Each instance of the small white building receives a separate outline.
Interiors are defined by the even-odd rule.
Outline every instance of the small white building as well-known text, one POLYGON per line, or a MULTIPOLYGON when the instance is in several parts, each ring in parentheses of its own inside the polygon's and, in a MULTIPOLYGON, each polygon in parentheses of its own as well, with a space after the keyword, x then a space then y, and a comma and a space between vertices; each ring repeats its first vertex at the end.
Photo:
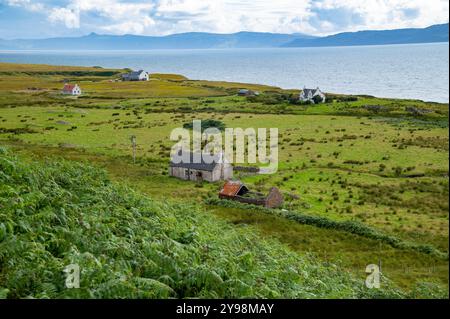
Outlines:
POLYGON ((122 75, 122 80, 125 81, 148 81, 149 79, 149 74, 146 72, 142 70, 138 70, 140 71, 133 71, 129 73, 125 74, 122 75))
POLYGON ((81 89, 77 84, 73 85, 69 84, 66 83, 63 88, 62 93, 63 94, 73 95, 76 96, 81 95, 81 89))
POLYGON ((258 96, 260 93, 259 92, 247 89, 241 89, 238 91, 238 95, 241 96, 258 96))
POLYGON ((326 101, 326 97, 324 93, 318 87, 315 89, 310 89, 304 88, 300 94, 299 99, 301 102, 309 101, 314 104, 317 100, 321 103, 323 103, 326 101))

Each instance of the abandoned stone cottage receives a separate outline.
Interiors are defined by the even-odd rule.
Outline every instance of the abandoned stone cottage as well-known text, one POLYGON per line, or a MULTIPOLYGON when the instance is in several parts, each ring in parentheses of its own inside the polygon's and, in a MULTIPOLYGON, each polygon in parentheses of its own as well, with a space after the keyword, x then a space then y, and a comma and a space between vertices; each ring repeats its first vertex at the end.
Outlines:
POLYGON ((231 179, 233 175, 233 168, 231 164, 224 159, 223 153, 216 154, 213 158, 213 162, 207 163, 202 156, 201 161, 197 163, 194 163, 194 153, 188 153, 189 162, 176 163, 171 159, 169 170, 169 175, 175 177, 185 180, 214 182, 218 181, 231 179))

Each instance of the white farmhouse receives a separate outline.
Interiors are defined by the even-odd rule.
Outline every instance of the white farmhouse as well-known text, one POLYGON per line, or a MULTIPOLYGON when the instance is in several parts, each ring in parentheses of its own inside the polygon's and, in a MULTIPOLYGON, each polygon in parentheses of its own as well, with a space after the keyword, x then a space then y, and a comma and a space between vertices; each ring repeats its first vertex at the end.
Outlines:
POLYGON ((73 85, 69 84, 65 84, 62 91, 62 94, 74 95, 75 96, 81 95, 81 89, 77 84, 73 85))
POLYGON ((309 101, 314 104, 317 101, 321 102, 319 103, 323 103, 326 101, 326 97, 324 93, 317 87, 316 89, 310 89, 304 88, 300 94, 299 99, 301 102, 309 101))
POLYGON ((146 72, 142 70, 138 70, 140 71, 133 71, 129 73, 125 74, 122 75, 122 80, 125 81, 148 81, 149 79, 149 74, 146 72))

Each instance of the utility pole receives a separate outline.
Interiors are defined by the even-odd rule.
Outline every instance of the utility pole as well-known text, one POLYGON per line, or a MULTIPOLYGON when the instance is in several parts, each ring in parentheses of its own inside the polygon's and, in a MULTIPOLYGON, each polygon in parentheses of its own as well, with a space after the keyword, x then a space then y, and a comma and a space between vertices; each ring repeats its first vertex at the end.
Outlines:
POLYGON ((380 241, 379 244, 379 256, 378 265, 380 277, 380 282, 381 284, 382 274, 382 268, 381 253, 382 245, 380 241))
POLYGON ((135 164, 136 160, 136 136, 134 135, 133 134, 130 138, 132 144, 133 152, 133 164, 135 164))

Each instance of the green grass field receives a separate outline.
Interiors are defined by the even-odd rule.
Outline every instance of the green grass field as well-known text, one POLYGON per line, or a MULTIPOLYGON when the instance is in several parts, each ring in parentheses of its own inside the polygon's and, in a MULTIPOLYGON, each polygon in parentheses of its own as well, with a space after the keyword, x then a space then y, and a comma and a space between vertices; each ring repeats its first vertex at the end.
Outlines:
POLYGON ((109 70, 98 68, 57 67, 0 63, 0 144, 8 147, 24 161, 43 161, 47 158, 86 162, 106 169, 114 181, 125 184, 155 200, 197 205, 202 212, 218 222, 226 221, 233 228, 244 228, 251 234, 278 242, 285 248, 298 255, 312 254, 322 262, 337 264, 363 283, 365 265, 382 262, 383 275, 408 292, 422 282, 432 282, 448 289, 448 178, 449 154, 448 105, 411 100, 386 99, 364 96, 329 95, 332 102, 319 105, 297 105, 289 102, 289 96, 297 91, 286 91, 273 87, 237 83, 193 81, 180 76, 156 74, 147 82, 117 82, 118 75, 125 70, 109 70), (307 225, 253 208, 227 207, 206 204, 205 200, 216 197, 221 184, 196 184, 171 178, 167 174, 170 147, 175 143, 169 140, 170 131, 194 119, 213 119, 221 121, 228 127, 279 128, 279 171, 272 175, 234 174, 252 189, 266 191, 273 186, 280 188, 285 198, 284 209, 337 222, 353 221, 412 245, 426 245, 439 255, 407 248, 399 248, 377 239, 354 234, 344 230, 307 225), (59 93, 64 78, 79 84, 84 94, 78 98, 63 96, 59 93), (243 87, 261 91, 261 98, 254 99, 236 96, 237 89, 243 87), (130 135, 137 137, 137 163, 132 164, 130 135))

